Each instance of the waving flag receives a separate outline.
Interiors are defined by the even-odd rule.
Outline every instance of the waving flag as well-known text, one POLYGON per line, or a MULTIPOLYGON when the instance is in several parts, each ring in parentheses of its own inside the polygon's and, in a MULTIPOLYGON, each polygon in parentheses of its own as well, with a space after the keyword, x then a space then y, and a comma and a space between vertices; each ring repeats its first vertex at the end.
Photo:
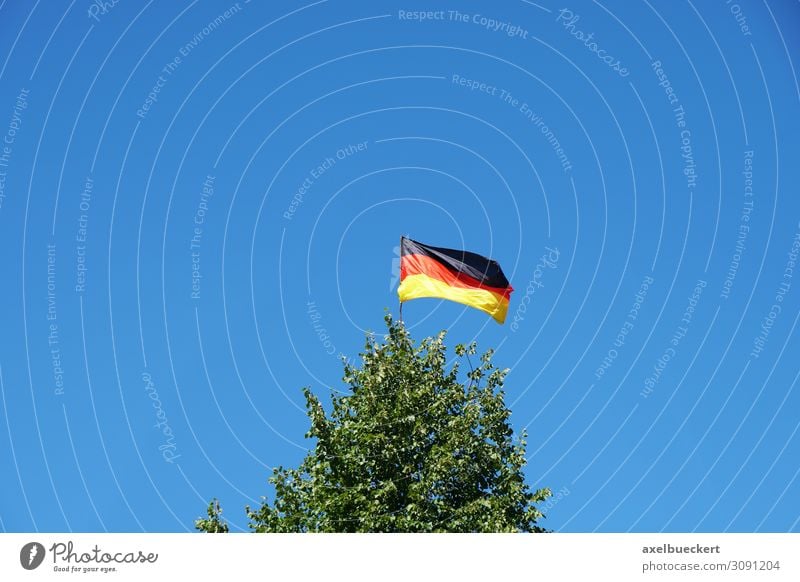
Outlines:
POLYGON ((499 323, 503 323, 507 313, 510 295, 513 290, 497 262, 472 252, 429 246, 404 237, 401 240, 401 272, 398 293, 401 302, 424 297, 446 299, 479 309, 489 314, 499 323))

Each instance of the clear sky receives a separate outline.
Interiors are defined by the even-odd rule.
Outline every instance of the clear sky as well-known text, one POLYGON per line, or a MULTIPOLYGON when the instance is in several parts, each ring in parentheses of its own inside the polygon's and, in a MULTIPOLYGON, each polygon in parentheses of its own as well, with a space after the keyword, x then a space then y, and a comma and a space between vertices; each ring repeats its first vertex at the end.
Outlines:
POLYGON ((0 238, 4 266, 0 291, 0 529, 7 531, 186 531, 213 495, 220 498, 233 530, 247 528, 242 506, 258 503, 273 465, 296 466, 309 446, 301 389, 306 384, 322 395, 342 388, 340 356, 356 358, 367 330, 381 331, 385 309, 396 312, 397 245, 402 234, 431 245, 466 249, 498 259, 515 289, 505 326, 460 305, 427 299, 406 303, 403 316, 417 339, 447 328, 449 344, 471 341, 496 349, 496 365, 511 368, 506 387, 514 427, 529 432, 527 479, 555 491, 543 525, 562 531, 800 531, 800 365, 797 327, 800 311, 798 160, 798 3, 793 1, 620 1, 388 2, 118 2, 5 0, 0 5, 0 238))

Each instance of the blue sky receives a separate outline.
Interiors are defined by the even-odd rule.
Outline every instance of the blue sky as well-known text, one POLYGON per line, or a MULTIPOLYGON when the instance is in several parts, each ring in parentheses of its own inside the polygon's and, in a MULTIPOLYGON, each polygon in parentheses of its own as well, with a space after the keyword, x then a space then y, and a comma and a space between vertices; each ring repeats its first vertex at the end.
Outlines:
POLYGON ((0 241, 4 260, 0 349, 1 528, 5 531, 186 531, 213 495, 220 498, 234 530, 246 528, 242 507, 258 503, 273 465, 297 465, 309 444, 300 388, 310 386, 321 396, 342 388, 340 357, 356 358, 367 330, 381 331, 385 309, 397 312, 395 257, 401 234, 437 246, 469 249, 498 259, 515 289, 505 326, 461 305, 422 299, 404 305, 405 319, 417 339, 447 328, 450 344, 472 341, 496 349, 495 363, 511 369, 506 386, 514 427, 528 430, 528 481, 554 490, 544 525, 559 531, 798 531, 800 524, 798 349, 800 208, 794 185, 798 183, 798 4, 779 2, 480 2, 23 2, 7 0, 0 5, 0 241))

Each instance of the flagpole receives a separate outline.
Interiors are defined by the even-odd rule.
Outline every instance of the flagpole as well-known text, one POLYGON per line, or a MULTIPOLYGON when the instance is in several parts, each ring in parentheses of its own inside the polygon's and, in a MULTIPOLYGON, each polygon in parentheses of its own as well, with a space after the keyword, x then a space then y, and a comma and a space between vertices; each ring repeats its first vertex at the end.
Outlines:
MULTIPOLYGON (((402 325, 403 321, 403 317, 402 310, 403 302, 398 296, 399 302, 399 319, 402 325)), ((400 256, 401 264, 400 268, 402 269, 402 259, 403 239, 403 235, 401 235, 400 242, 400 256)))

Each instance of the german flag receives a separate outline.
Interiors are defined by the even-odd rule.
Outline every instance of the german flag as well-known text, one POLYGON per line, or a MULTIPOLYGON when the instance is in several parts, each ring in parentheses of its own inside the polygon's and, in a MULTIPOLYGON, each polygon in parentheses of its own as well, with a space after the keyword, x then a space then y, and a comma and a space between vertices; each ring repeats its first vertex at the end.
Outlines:
POLYGON ((513 290, 497 262, 472 252, 429 246, 402 236, 401 241, 401 282, 397 292, 401 302, 424 297, 446 299, 479 309, 491 315, 501 325, 506 317, 511 293, 513 290))

